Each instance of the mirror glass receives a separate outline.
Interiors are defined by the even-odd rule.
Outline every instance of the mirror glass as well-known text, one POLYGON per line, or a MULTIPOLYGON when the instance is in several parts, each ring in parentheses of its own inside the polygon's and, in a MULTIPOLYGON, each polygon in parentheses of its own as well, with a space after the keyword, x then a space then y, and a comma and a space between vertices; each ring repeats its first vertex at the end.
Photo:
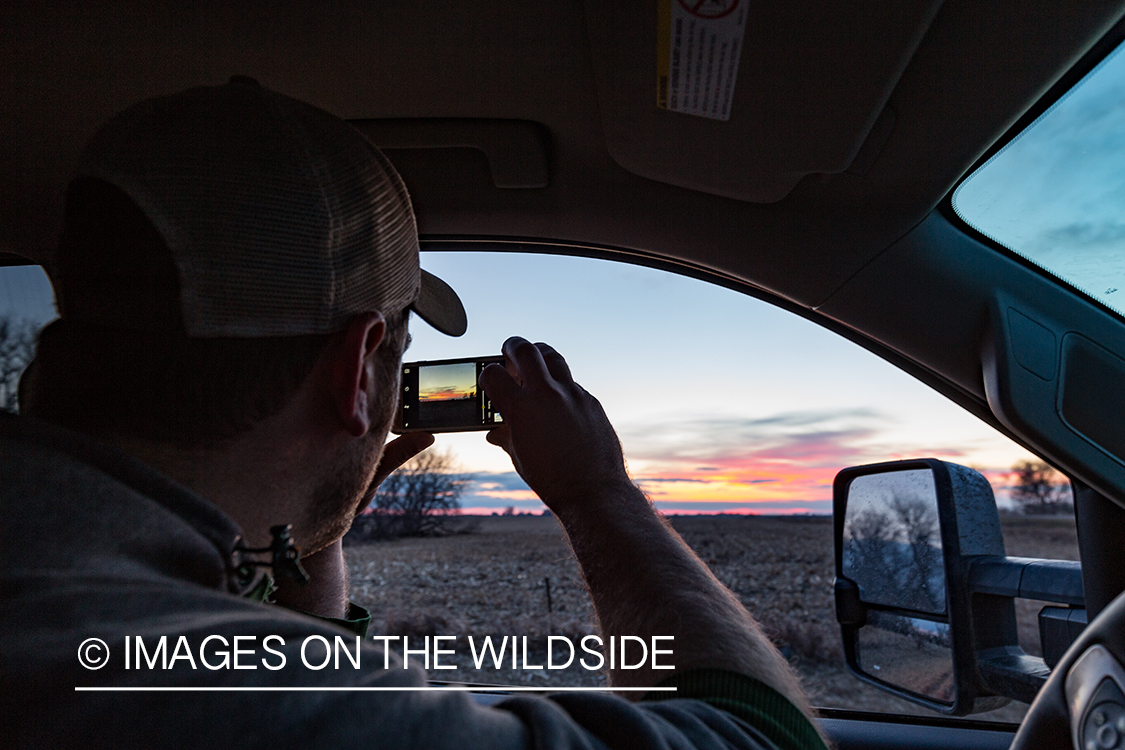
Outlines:
POLYGON ((948 624, 872 610, 868 612, 868 623, 857 632, 856 651, 857 662, 862 671, 894 686, 906 689, 936 701, 952 704, 955 698, 955 686, 950 629, 948 624))
POLYGON ((926 468, 866 475, 855 478, 849 485, 843 534, 842 563, 843 575, 858 584, 860 601, 937 614, 946 612, 945 579, 936 491, 932 471, 926 468))

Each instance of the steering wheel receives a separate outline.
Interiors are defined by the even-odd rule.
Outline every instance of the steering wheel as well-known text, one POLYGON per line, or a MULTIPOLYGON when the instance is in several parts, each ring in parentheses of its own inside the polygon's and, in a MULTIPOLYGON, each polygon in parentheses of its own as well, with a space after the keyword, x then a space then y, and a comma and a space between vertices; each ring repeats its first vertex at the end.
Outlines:
POLYGON ((1071 746, 1077 750, 1106 750, 1125 749, 1125 592, 1115 598, 1084 630, 1063 656, 1032 704, 1011 746, 1011 750, 1059 750, 1071 746))

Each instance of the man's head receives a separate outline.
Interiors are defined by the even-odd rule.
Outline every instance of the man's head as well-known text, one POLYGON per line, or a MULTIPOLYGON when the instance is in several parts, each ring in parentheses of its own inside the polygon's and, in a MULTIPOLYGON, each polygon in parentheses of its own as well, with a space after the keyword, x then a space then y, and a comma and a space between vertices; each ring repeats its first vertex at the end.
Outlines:
MULTIPOLYGON (((465 332, 465 313, 454 291, 419 268, 417 230, 405 186, 386 158, 355 129, 326 112, 268 90, 247 79, 234 79, 225 86, 195 89, 138 103, 110 120, 87 144, 67 196, 66 221, 53 274, 62 318, 43 332, 29 395, 29 412, 91 433, 191 449, 219 447, 282 411, 312 378, 342 393, 351 389, 356 404, 333 403, 342 431, 354 438, 340 458, 369 480, 390 420, 409 310, 451 336, 465 332)), ((346 481, 336 491, 351 491, 346 481)))

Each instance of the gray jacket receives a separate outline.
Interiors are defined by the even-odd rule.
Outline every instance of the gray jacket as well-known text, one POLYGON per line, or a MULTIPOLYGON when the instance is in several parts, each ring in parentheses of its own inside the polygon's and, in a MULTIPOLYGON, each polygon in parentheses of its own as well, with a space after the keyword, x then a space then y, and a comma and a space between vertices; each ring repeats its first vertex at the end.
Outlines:
POLYGON ((32 419, 0 415, 0 697, 0 739, 9 747, 235 747, 360 746, 442 748, 648 748, 774 747, 762 733, 743 720, 701 701, 681 699, 635 704, 607 694, 573 693, 547 698, 521 695, 486 707, 465 693, 392 691, 222 692, 165 692, 151 688, 376 688, 424 686, 425 673, 405 668, 394 654, 384 670, 384 653, 369 641, 363 644, 360 670, 344 659, 339 668, 309 669, 302 664, 301 645, 308 644, 305 656, 314 666, 324 658, 319 635, 332 644, 338 636, 354 653, 356 637, 328 623, 248 599, 236 571, 238 526, 215 506, 126 454, 76 433, 32 419), (78 687, 141 687, 140 692, 86 692, 78 687), (168 636, 164 652, 157 653, 160 636, 168 636), (232 651, 241 650, 236 670, 232 651), (147 648, 137 653, 137 636, 147 648))

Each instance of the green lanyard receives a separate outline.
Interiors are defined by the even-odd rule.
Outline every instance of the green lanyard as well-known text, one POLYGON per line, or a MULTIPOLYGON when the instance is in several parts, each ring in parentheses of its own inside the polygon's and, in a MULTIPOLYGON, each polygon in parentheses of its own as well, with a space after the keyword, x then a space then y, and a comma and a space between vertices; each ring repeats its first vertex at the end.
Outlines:
MULTIPOLYGON (((371 615, 366 609, 349 601, 348 609, 344 618, 332 618, 294 610, 312 617, 335 624, 365 638, 371 622, 371 615)), ((272 576, 265 574, 260 578, 258 582, 244 597, 251 600, 267 604, 273 604, 269 598, 277 588, 272 576)))

